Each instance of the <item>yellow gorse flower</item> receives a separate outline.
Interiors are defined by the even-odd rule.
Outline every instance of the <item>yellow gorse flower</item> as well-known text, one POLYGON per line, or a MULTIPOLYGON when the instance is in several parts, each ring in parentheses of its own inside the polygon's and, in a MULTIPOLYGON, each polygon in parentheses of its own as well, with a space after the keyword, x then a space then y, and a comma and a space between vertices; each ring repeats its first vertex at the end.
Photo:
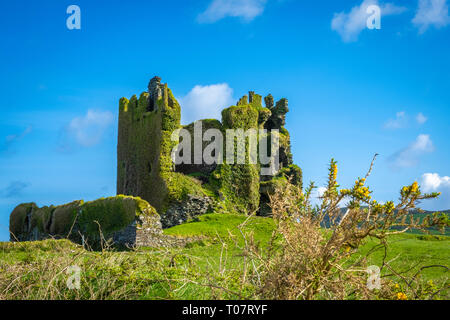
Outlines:
POLYGON ((394 203, 392 201, 388 201, 384 206, 385 209, 387 213, 392 213, 394 211, 395 207, 394 203))
POLYGON ((400 300, 407 300, 407 298, 406 294, 402 293, 403 292, 399 292, 397 295, 397 299, 400 300))
POLYGON ((336 164, 332 164, 332 176, 333 180, 336 180, 337 179, 337 175, 338 169, 336 164))
POLYGON ((401 292, 397 293, 397 300, 407 300, 407 298, 406 294, 405 294, 401 292))
POLYGON ((411 194, 415 194, 419 193, 419 186, 416 180, 411 186, 404 186, 402 189, 402 194, 407 195, 411 194))
POLYGON ((369 188, 364 186, 366 180, 365 178, 361 178, 361 179, 355 181, 354 193, 356 197, 362 200, 365 199, 371 199, 370 192, 369 188))

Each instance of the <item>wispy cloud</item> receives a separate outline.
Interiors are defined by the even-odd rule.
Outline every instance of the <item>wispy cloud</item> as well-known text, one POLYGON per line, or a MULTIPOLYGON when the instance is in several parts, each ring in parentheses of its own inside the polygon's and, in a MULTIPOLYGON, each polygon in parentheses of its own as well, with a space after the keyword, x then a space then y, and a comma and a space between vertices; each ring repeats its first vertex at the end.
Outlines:
POLYGON ((12 181, 8 186, 1 191, 1 194, 6 198, 13 198, 21 195, 24 189, 28 187, 29 185, 30 184, 20 181, 12 181))
POLYGON ((200 23, 213 23, 227 17, 238 17, 242 19, 247 22, 252 21, 256 17, 263 13, 266 2, 266 0, 213 0, 205 11, 198 15, 197 20, 200 23))
POLYGON ((419 28, 419 33, 421 34, 427 31, 430 26, 434 26, 435 28, 439 28, 444 27, 450 24, 450 17, 448 11, 448 6, 446 0, 419 0, 418 8, 415 16, 412 21, 415 26, 419 28))
POLYGON ((27 135, 32 132, 32 126, 28 126, 28 127, 18 134, 13 134, 6 136, 4 143, 1 147, 0 145, 0 153, 6 152, 7 151, 16 143, 27 135))
POLYGON ((384 127, 388 129, 397 129, 405 127, 407 124, 407 120, 406 113, 403 111, 396 113, 396 117, 394 119, 390 119, 385 123, 384 127))
POLYGON ((417 114, 416 119, 417 123, 420 124, 420 125, 425 123, 428 119, 426 116, 424 116, 421 112, 417 114))
POLYGON ((233 90, 225 83, 220 84, 216 84, 203 86, 197 85, 185 96, 178 99, 181 105, 182 115, 182 123, 187 124, 196 120, 212 118, 221 119, 221 110, 226 107, 230 106, 234 103, 233 94, 233 90))
POLYGON ((422 191, 427 192, 441 192, 440 196, 437 200, 433 200, 433 208, 431 209, 438 210, 445 210, 450 209, 450 176, 441 176, 437 173, 424 173, 422 177, 421 183, 422 191))
POLYGON ((381 14, 382 18, 391 15, 401 14, 407 10, 407 8, 398 6, 391 3, 382 4, 377 0, 364 0, 359 6, 355 6, 348 12, 335 13, 331 23, 331 28, 339 34, 344 42, 354 42, 358 40, 358 35, 367 27, 367 19, 369 16, 366 11, 370 5, 378 5, 381 10, 381 14))
POLYGON ((73 118, 68 125, 65 126, 62 131, 62 135, 59 148, 59 151, 66 151, 70 150, 70 144, 73 140, 75 143, 84 147, 91 147, 97 145, 101 140, 107 128, 112 124, 114 117, 112 113, 108 111, 104 111, 88 110, 86 115, 73 118))
POLYGON ((394 168, 398 168, 413 167, 418 163, 421 156, 427 153, 430 153, 434 151, 434 146, 432 141, 429 135, 425 134, 420 134, 409 146, 397 152, 390 157, 389 160, 394 168))
MULTIPOLYGON (((399 129, 408 127, 414 120, 406 113, 406 112, 402 111, 396 113, 396 117, 387 120, 384 125, 384 128, 389 129, 399 129)), ((419 125, 423 125, 428 119, 422 112, 419 112, 415 117, 415 122, 419 125)))

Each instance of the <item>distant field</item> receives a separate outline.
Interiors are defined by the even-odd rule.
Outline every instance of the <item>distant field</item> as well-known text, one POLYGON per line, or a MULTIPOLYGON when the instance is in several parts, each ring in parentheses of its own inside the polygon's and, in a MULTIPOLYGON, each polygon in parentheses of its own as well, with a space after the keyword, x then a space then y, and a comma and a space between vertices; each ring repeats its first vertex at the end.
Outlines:
MULTIPOLYGON (((90 252, 65 240, 21 243, 0 243, 0 299, 39 299, 43 298, 76 299, 206 299, 220 298, 237 299, 233 294, 210 288, 204 285, 205 279, 213 277, 220 282, 220 274, 226 269, 239 271, 242 266, 243 258, 239 249, 243 244, 243 238, 237 227, 247 218, 243 216, 231 215, 207 214, 197 220, 165 230, 166 234, 177 236, 198 236, 202 239, 190 244, 186 248, 165 249, 141 248, 136 251, 116 252, 90 252), (81 291, 67 290, 64 285, 67 278, 65 271, 69 265, 79 265, 83 271, 81 291)), ((426 236, 415 234, 395 235, 390 241, 390 250, 387 258, 396 269, 412 276, 414 270, 407 271, 412 266, 436 265, 450 266, 450 236, 426 236)), ((243 233, 252 232, 255 239, 264 245, 270 238, 274 225, 273 219, 254 217, 248 223, 243 233)), ((430 268, 423 271, 422 275, 424 281, 432 280, 437 283, 448 282, 448 272, 442 268, 430 268)), ((384 253, 381 249, 370 255, 369 264, 379 265, 384 253)), ((360 254, 364 254, 377 243, 371 239, 360 250, 360 254)), ((236 291, 244 293, 249 289, 236 287, 236 291)), ((441 297, 448 297, 448 292, 442 292, 441 297)), ((384 269, 382 275, 388 273, 384 269)))

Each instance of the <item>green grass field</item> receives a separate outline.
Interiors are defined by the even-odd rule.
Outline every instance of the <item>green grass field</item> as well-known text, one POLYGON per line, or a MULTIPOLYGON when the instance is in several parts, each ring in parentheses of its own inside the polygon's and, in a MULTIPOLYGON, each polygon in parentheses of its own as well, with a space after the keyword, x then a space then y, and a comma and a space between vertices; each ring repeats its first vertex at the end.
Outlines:
MULTIPOLYGON (((0 299, 191 299, 240 298, 232 292, 240 292, 243 296, 250 293, 251 288, 240 287, 238 279, 243 264, 242 249, 244 242, 242 234, 252 233, 255 240, 264 245, 269 241, 275 224, 271 218, 252 217, 241 231, 237 228, 247 219, 243 216, 235 215, 207 214, 194 221, 165 230, 166 234, 174 236, 198 236, 202 239, 189 244, 184 248, 159 249, 151 248, 141 248, 135 251, 114 251, 96 252, 88 251, 66 240, 49 240, 38 242, 10 243, 0 243, 0 299), (65 285, 68 276, 66 272, 70 265, 77 265, 82 269, 81 290, 68 290, 65 285), (220 290, 220 283, 225 280, 230 291, 220 290), (218 285, 214 288, 207 284, 212 278, 218 285), (233 273, 237 277, 233 283, 233 273)), ((413 275, 421 266, 432 265, 450 266, 449 236, 426 236, 418 234, 402 234, 391 237, 387 258, 395 269, 407 275, 413 275)), ((421 274, 423 281, 431 280, 435 283, 448 283, 448 272, 444 267, 426 268, 421 274)), ((380 265, 385 251, 379 249, 369 256, 369 264, 380 265)), ((373 238, 361 247, 356 255, 367 253, 376 243, 373 238)), ((448 292, 443 291, 440 298, 448 298, 448 292)), ((383 270, 381 275, 387 275, 389 270, 383 270)))
MULTIPOLYGON (((389 250, 387 254, 387 260, 393 260, 392 266, 401 271, 407 270, 413 266, 417 266, 411 271, 414 272, 418 267, 428 265, 439 265, 450 266, 450 237, 443 235, 436 235, 436 232, 432 232, 432 235, 426 235, 422 233, 413 234, 409 233, 391 236, 389 243, 389 250)), ((237 226, 244 222, 246 218, 242 216, 229 215, 225 216, 212 214, 200 217, 199 221, 180 225, 166 230, 166 234, 184 236, 207 235, 214 239, 208 247, 201 247, 195 246, 185 249, 185 252, 200 257, 204 256, 211 257, 217 256, 221 253, 219 249, 222 245, 219 242, 218 238, 227 239, 229 234, 233 234, 242 246, 242 237, 237 226)), ((247 231, 253 232, 255 240, 265 243, 270 239, 274 225, 273 219, 254 217, 246 226, 247 231)), ((427 280, 443 280, 449 276, 449 272, 442 268, 437 267, 424 269, 422 273, 423 278, 427 280)), ((370 255, 369 263, 375 265, 380 265, 384 255, 384 251, 381 247, 370 255)), ((360 250, 361 255, 365 254, 378 243, 375 239, 370 239, 360 250)))

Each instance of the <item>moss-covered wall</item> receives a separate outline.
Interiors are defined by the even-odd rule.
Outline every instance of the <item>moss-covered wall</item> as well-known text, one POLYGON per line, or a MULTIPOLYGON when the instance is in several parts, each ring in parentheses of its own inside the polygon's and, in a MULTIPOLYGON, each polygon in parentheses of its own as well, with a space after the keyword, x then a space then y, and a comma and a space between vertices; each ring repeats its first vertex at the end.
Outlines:
POLYGON ((172 133, 180 127, 180 106, 166 84, 161 84, 159 78, 153 78, 149 86, 154 92, 143 92, 138 100, 135 95, 129 100, 125 98, 120 99, 119 108, 119 119, 117 173, 117 194, 121 194, 138 196, 146 200, 162 214, 173 202, 180 201, 186 198, 188 194, 200 195, 204 193, 198 181, 192 178, 176 172, 171 156, 172 150, 178 142, 170 140, 172 133))
POLYGON ((164 197, 168 193, 164 183, 159 173, 161 138, 162 110, 157 110, 152 112, 146 111, 145 105, 148 101, 148 93, 142 93, 138 101, 135 95, 129 100, 123 97, 120 101, 119 110, 119 123, 117 157, 117 193, 122 194, 139 196, 153 204, 157 208, 161 207, 164 197), (150 188, 151 184, 154 188, 150 188))
POLYGON ((10 215, 10 225, 11 241, 22 240, 20 235, 27 233, 30 228, 31 223, 30 218, 31 220, 31 214, 37 207, 35 203, 24 203, 17 206, 10 215))
MULTIPOLYGON (((224 158, 224 163, 218 166, 211 176, 211 184, 217 186, 218 193, 225 210, 248 214, 257 211, 259 207, 259 194, 260 168, 259 164, 251 164, 248 155, 249 141, 245 140, 245 164, 229 163, 224 158)), ((232 106, 222 111, 222 121, 224 133, 228 129, 241 129, 245 131, 252 129, 258 129, 259 125, 259 110, 263 108, 258 101, 248 104, 246 95, 239 101, 237 106, 232 106)), ((236 138, 234 144, 235 162, 237 162, 236 156, 238 148, 237 143, 236 138)), ((224 147, 227 148, 225 137, 224 147)), ((253 98, 252 92, 249 96, 253 98)))
MULTIPOLYGON (((218 186, 219 194, 228 210, 248 213, 255 211, 267 213, 268 196, 276 184, 287 182, 289 178, 294 184, 302 185, 302 173, 300 168, 292 164, 292 158, 289 133, 285 128, 285 115, 288 111, 288 99, 281 99, 274 104, 273 97, 269 94, 264 100, 266 107, 262 106, 262 96, 251 91, 239 100, 236 106, 230 107, 222 111, 222 118, 223 130, 230 129, 241 129, 245 130, 263 128, 268 130, 267 138, 268 156, 272 152, 270 148, 271 130, 279 130, 279 140, 280 148, 279 152, 280 170, 276 176, 260 176, 260 164, 229 164, 225 163, 217 168, 211 178, 213 184, 218 186)), ((246 142, 246 154, 248 151, 248 142, 246 142)), ((246 162, 249 163, 246 155, 246 162)))
POLYGON ((84 201, 78 200, 79 201, 74 201, 65 205, 57 206, 53 212, 51 223, 48 228, 46 228, 44 232, 56 235, 66 235, 70 233, 71 229, 74 225, 77 216, 79 212, 79 208, 83 205, 84 201))
POLYGON ((58 206, 46 206, 39 208, 33 203, 29 203, 18 205, 11 214, 10 219, 10 223, 11 241, 20 241, 39 240, 49 238, 68 238, 79 243, 85 241, 92 245, 98 244, 101 239, 109 239, 117 232, 123 230, 129 226, 134 222, 138 222, 148 216, 158 216, 156 210, 145 201, 138 197, 133 197, 120 195, 118 196, 98 199, 94 201, 84 202, 81 200, 58 206))

